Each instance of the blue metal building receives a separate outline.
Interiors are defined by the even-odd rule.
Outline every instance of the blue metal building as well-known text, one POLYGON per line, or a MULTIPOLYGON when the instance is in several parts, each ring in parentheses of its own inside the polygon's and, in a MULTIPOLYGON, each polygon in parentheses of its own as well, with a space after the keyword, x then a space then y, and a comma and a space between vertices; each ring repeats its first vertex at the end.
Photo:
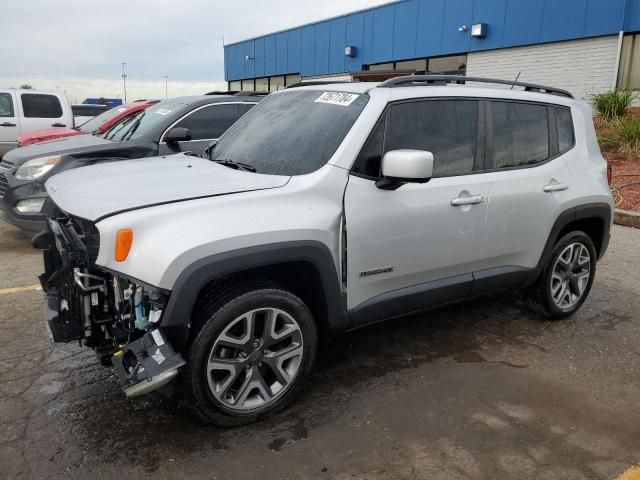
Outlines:
POLYGON ((542 80, 578 90, 580 95, 620 86, 640 88, 640 41, 633 34, 640 31, 640 0, 403 0, 381 6, 231 44, 224 46, 225 76, 231 89, 256 90, 274 90, 301 78, 330 76, 365 70, 459 71, 466 74, 520 75, 523 80, 542 80), (567 73, 550 71, 561 67, 553 62, 562 59, 562 68, 584 77, 580 85, 562 77, 567 73))

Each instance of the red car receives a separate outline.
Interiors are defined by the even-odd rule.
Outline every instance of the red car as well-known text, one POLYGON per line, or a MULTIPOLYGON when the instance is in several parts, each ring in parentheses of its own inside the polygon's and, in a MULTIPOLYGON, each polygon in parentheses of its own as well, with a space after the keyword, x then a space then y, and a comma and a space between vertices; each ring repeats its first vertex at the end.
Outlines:
POLYGON ((149 107, 160 100, 140 100, 117 107, 115 107, 97 116, 78 127, 72 129, 68 128, 52 128, 39 130, 19 135, 17 139, 18 147, 20 147, 52 140, 85 134, 100 134, 104 133, 121 120, 149 107))

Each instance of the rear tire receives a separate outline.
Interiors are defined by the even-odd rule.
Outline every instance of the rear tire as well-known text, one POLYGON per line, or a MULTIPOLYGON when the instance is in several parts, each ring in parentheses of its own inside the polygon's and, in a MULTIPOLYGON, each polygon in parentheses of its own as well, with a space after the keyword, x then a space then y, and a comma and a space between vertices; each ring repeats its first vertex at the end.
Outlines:
POLYGON ((194 410, 207 422, 222 426, 235 426, 250 423, 273 414, 288 405, 299 393, 314 363, 317 349, 317 331, 311 312, 302 300, 292 293, 270 282, 253 282, 217 289, 216 295, 206 297, 195 313, 194 319, 202 326, 190 348, 185 376, 187 395, 194 410))
POLYGON ((540 314, 552 320, 564 319, 572 315, 582 306, 590 291, 595 277, 597 256, 594 244, 588 235, 580 231, 573 231, 562 237, 556 244, 542 273, 536 282, 525 291, 525 300, 530 308, 540 314))

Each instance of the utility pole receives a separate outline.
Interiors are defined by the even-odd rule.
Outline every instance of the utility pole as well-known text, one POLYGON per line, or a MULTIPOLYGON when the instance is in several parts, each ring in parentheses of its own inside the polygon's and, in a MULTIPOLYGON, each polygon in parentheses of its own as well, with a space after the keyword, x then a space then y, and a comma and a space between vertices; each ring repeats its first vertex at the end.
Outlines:
POLYGON ((164 75, 165 81, 165 98, 168 99, 168 75, 164 75))
POLYGON ((122 68, 123 88, 123 103, 126 103, 126 77, 127 77, 126 73, 125 68, 127 64, 123 62, 122 63, 122 68))

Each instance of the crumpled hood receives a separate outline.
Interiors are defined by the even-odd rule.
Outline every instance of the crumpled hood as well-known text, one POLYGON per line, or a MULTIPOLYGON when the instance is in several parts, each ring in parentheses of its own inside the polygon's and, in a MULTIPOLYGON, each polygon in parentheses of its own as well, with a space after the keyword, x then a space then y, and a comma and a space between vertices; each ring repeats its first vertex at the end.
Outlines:
POLYGON ((91 221, 95 221, 120 212, 143 208, 161 204, 236 193, 281 187, 288 183, 289 176, 264 175, 236 170, 201 158, 180 154, 168 156, 131 160, 114 163, 106 163, 74 169, 55 175, 46 182, 45 187, 53 201, 65 212, 91 221))

